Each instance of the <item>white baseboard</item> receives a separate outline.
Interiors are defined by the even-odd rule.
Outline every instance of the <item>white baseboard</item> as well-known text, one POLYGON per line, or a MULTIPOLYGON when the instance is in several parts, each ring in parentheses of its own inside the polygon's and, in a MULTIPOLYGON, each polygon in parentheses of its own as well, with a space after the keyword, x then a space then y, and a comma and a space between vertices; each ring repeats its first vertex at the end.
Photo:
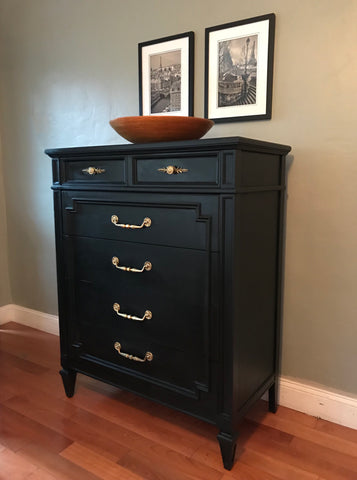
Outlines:
POLYGON ((8 305, 2 306, 0 308, 0 325, 4 324, 11 321, 14 321, 13 306, 14 305, 9 304, 8 305))
POLYGON ((357 429, 357 396, 353 396, 344 392, 339 392, 327 389, 323 386, 316 386, 300 381, 293 380, 286 377, 281 377, 280 380, 279 404, 286 407, 345 426, 352 428, 357 429))
MULTIPOLYGON (((352 396, 343 392, 337 392, 330 390, 323 386, 314 386, 302 380, 299 381, 285 377, 281 377, 279 384, 279 392, 278 403, 283 406, 342 425, 352 428, 357 429, 357 396, 352 396)), ((55 335, 59 335, 58 320, 57 316, 48 314, 11 304, 0 307, 0 325, 11 321, 41 330, 55 335)))
POLYGON ((58 316, 45 313, 20 306, 14 304, 11 304, 0 307, 0 325, 11 321, 47 332, 52 334, 59 335, 58 316))

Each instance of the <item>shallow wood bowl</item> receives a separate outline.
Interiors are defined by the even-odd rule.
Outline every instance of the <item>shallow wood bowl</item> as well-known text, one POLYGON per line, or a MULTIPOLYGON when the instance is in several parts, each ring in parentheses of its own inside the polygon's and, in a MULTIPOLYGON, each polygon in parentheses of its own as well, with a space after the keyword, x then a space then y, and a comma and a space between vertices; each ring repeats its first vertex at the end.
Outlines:
POLYGON ((192 140, 201 138, 215 123, 211 120, 203 118, 184 116, 174 116, 164 115, 154 116, 137 116, 121 117, 114 119, 109 122, 113 129, 120 135, 127 140, 134 143, 165 142, 183 140, 192 140))

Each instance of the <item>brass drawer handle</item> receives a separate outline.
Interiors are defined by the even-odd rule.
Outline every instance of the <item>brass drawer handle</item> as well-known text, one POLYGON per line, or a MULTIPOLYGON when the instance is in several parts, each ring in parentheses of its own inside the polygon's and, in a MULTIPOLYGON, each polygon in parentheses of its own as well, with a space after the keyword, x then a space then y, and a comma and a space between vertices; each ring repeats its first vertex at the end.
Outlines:
POLYGON ((133 360, 139 362, 152 361, 153 359, 153 354, 150 352, 146 352, 144 358, 140 358, 138 357, 127 353, 121 352, 121 345, 119 342, 115 342, 114 347, 120 355, 130 360, 133 360))
POLYGON ((123 266, 119 266, 119 261, 118 257, 113 257, 112 260, 112 264, 118 269, 125 271, 137 273, 142 273, 144 270, 149 271, 152 269, 152 265, 151 262, 147 261, 146 261, 141 269, 138 269, 130 267, 123 266))
POLYGON ((150 227, 151 225, 151 219, 147 217, 145 217, 141 225, 120 224, 118 222, 119 220, 117 215, 112 215, 111 217, 111 221, 115 226, 123 228, 134 229, 140 229, 144 227, 150 227))
POLYGON ((163 172, 169 175, 175 174, 179 174, 183 173, 188 172, 188 169, 174 166, 168 166, 164 168, 159 168, 158 171, 163 172))
POLYGON ((142 318, 134 316, 128 314, 120 313, 120 306, 118 303, 114 303, 113 305, 113 309, 119 316, 132 320, 139 321, 143 321, 146 319, 150 320, 151 318, 152 320, 152 313, 150 310, 146 310, 143 317, 142 318))
POLYGON ((105 173, 105 169, 101 168, 91 167, 89 167, 85 169, 82 169, 82 172, 91 175, 95 175, 105 173))

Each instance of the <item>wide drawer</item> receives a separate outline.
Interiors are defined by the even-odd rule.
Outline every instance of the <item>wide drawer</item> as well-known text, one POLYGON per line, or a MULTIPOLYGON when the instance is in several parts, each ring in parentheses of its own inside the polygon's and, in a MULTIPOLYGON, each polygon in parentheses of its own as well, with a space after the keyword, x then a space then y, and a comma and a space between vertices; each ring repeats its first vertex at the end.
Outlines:
POLYGON ((204 348, 204 341, 210 301, 211 254, 209 252, 186 249, 75 237, 66 237, 65 248, 71 261, 68 265, 68 276, 74 284, 76 308, 76 316, 84 326, 106 323, 109 329, 125 329, 126 334, 134 338, 138 335, 159 340, 169 346, 200 351, 204 348), (143 317, 146 311, 152 312, 148 319, 143 317), (148 269, 143 268, 146 262, 151 262, 148 269), (142 320, 133 320, 125 316, 133 316, 142 320), (115 303, 120 305, 119 310, 114 308, 115 303))
POLYGON ((76 344, 81 344, 81 355, 96 357, 130 370, 133 375, 137 372, 147 376, 146 381, 167 383, 166 388, 187 390, 186 394, 195 396, 197 387, 209 390, 208 362, 211 357, 209 344, 212 310, 211 305, 215 303, 215 293, 211 292, 212 256, 210 252, 192 250, 77 237, 66 237, 65 242, 66 256, 73 260, 67 264, 68 286, 73 296, 72 327, 76 333, 76 344), (129 267, 139 270, 148 260, 151 264, 151 269, 140 272, 127 271, 129 267), (123 357, 115 347, 116 342, 121 343, 121 352, 136 356, 137 360, 123 357), (153 361, 141 362, 147 352, 152 352, 153 361), (113 258, 118 258, 117 262, 113 265, 113 258), (128 267, 121 271, 120 266, 128 267))
POLYGON ((90 359, 127 375, 135 378, 139 381, 158 386, 184 396, 194 398, 199 398, 199 391, 209 391, 208 379, 209 375, 209 360, 192 353, 183 351, 178 348, 169 347, 155 340, 142 338, 134 339, 125 336, 119 328, 116 332, 109 330, 102 324, 96 327, 89 326, 85 336, 80 343, 80 348, 75 352, 83 359, 90 359), (119 351, 126 355, 122 356, 119 351))
POLYGON ((219 166, 218 153, 212 153, 191 155, 187 154, 176 155, 136 156, 133 157, 133 183, 138 185, 159 184, 173 184, 205 186, 219 185, 219 166))
POLYGON ((88 159, 79 160, 78 158, 68 158, 65 162, 61 162, 60 183, 67 184, 92 184, 105 183, 125 184, 125 161, 124 157, 109 157, 101 156, 97 158, 88 157, 88 159))
MULTIPOLYGON (((173 246, 206 250, 211 248, 212 231, 218 231, 218 198, 214 196, 181 195, 180 197, 167 195, 133 194, 109 194, 94 192, 88 194, 81 192, 62 192, 63 197, 63 233, 69 235, 75 235, 118 240, 130 242, 173 246)), ((216 240, 212 248, 217 248, 216 240)))

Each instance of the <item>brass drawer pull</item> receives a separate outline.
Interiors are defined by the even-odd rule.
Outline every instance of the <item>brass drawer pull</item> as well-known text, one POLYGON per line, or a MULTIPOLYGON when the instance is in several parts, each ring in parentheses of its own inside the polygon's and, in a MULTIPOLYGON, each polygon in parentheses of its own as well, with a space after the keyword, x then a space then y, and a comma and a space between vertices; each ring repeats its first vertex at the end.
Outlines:
POLYGON ((146 310, 143 317, 142 318, 134 316, 128 314, 120 313, 120 306, 118 303, 114 303, 113 305, 113 309, 119 316, 132 320, 139 321, 143 321, 146 319, 150 320, 152 317, 152 313, 150 310, 146 310))
POLYGON ((168 166, 164 168, 159 168, 158 171, 163 172, 169 175, 175 174, 179 174, 183 173, 188 172, 188 169, 174 166, 168 166))
POLYGON ((133 360, 139 362, 152 361, 153 359, 153 354, 150 352, 146 352, 144 358, 140 358, 138 357, 127 353, 121 352, 121 345, 119 342, 115 342, 114 347, 120 355, 130 360, 133 360))
POLYGON ((95 175, 105 173, 105 169, 101 168, 91 167, 89 167, 85 169, 82 169, 82 172, 91 175, 95 175))
POLYGON ((112 260, 112 264, 118 269, 125 271, 137 273, 142 273, 144 270, 149 271, 152 269, 152 265, 151 262, 147 261, 146 261, 141 269, 138 269, 130 267, 123 266, 119 266, 119 261, 118 257, 113 257, 112 260))
POLYGON ((144 227, 150 227, 151 225, 151 219, 147 217, 145 217, 141 225, 120 224, 118 222, 119 220, 117 215, 112 215, 111 217, 111 221, 115 226, 123 228, 134 229, 140 229, 144 227))

